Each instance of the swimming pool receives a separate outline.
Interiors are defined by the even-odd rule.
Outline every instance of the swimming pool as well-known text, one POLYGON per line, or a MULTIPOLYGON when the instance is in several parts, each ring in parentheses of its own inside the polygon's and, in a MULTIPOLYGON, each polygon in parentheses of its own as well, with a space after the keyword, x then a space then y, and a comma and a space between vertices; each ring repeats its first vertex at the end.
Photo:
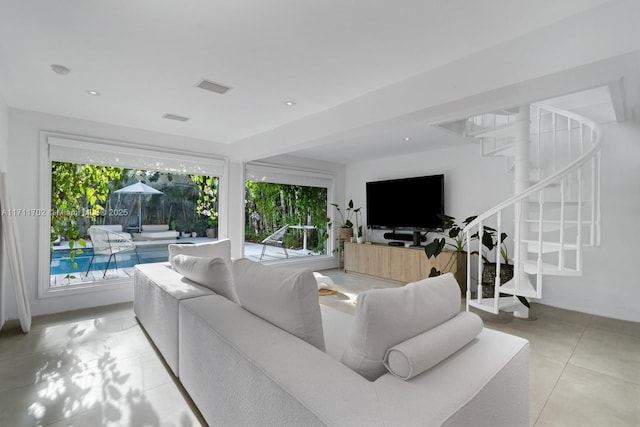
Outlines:
MULTIPOLYGON (((75 255, 75 261, 78 265, 77 269, 73 268, 69 259, 70 250, 66 249, 58 249, 54 251, 51 261, 50 275, 54 275, 83 272, 87 272, 93 253, 93 248, 82 248, 82 254, 75 255)), ((163 262, 168 260, 168 249, 167 245, 157 245, 159 246, 142 247, 138 247, 137 251, 141 262, 139 262, 134 251, 116 254, 118 268, 123 268, 132 267, 138 263, 148 263, 163 262)), ((98 255, 94 258, 90 271, 100 271, 106 268, 109 255, 98 255)), ((109 268, 116 268, 112 258, 109 268)))

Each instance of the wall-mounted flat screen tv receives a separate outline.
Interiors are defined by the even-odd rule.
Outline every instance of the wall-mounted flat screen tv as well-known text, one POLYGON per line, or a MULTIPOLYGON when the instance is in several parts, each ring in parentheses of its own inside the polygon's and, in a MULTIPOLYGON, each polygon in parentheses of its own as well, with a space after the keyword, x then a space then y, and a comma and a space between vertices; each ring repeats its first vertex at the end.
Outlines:
POLYGON ((442 228, 442 219, 437 216, 444 213, 444 174, 434 175, 370 182, 366 182, 366 193, 367 225, 373 229, 384 229, 418 231, 427 231, 442 228))

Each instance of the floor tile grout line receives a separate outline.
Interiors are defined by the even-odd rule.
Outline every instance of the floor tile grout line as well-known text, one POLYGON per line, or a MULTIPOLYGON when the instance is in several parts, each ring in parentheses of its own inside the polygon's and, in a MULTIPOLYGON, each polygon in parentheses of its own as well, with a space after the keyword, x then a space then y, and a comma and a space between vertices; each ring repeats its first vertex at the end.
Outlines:
POLYGON ((569 365, 572 358, 579 344, 592 321, 594 315, 589 315, 588 320, 585 324, 580 335, 573 348, 571 353, 567 359, 564 363, 561 371, 553 385, 553 386, 546 399, 533 425, 535 427, 540 419, 552 396, 558 384, 562 378, 568 365, 569 365))

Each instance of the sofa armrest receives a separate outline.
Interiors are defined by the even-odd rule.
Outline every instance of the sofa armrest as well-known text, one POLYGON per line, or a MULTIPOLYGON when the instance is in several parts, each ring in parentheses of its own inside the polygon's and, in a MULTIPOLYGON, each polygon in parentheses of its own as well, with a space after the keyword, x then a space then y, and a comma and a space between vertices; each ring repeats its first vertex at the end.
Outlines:
POLYGON ((384 419, 386 425, 416 426, 420 425, 473 426, 492 426, 507 425, 517 427, 529 427, 529 345, 527 340, 505 333, 485 328, 482 332, 467 345, 437 365, 412 379, 405 381, 387 373, 374 382, 379 399, 385 402, 384 419))

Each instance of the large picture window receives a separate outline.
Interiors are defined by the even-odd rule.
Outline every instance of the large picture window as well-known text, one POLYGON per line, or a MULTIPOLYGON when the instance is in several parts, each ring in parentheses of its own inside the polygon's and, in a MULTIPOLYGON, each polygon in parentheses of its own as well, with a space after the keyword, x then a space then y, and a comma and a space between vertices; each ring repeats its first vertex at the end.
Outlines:
POLYGON ((224 215, 220 215, 220 182, 224 176, 226 161, 218 159, 208 159, 184 154, 159 152, 91 140, 68 139, 45 133, 43 140, 43 152, 41 163, 45 172, 41 181, 41 206, 50 206, 50 215, 42 216, 40 237, 46 252, 42 249, 40 267, 41 275, 39 296, 88 290, 97 286, 130 283, 134 264, 164 261, 168 258, 167 245, 171 243, 194 243, 218 238, 220 221, 224 221, 224 215))
POLYGON ((116 277, 131 277, 134 264, 166 261, 168 257, 167 244, 177 242, 197 243, 218 237, 217 223, 218 213, 217 195, 219 178, 210 176, 189 175, 107 166, 53 161, 51 168, 51 287, 71 286, 110 279, 116 277))
POLYGON ((313 256, 328 255, 327 202, 333 179, 329 175, 263 165, 249 164, 246 169, 245 192, 245 256, 256 261, 274 261, 313 256))

